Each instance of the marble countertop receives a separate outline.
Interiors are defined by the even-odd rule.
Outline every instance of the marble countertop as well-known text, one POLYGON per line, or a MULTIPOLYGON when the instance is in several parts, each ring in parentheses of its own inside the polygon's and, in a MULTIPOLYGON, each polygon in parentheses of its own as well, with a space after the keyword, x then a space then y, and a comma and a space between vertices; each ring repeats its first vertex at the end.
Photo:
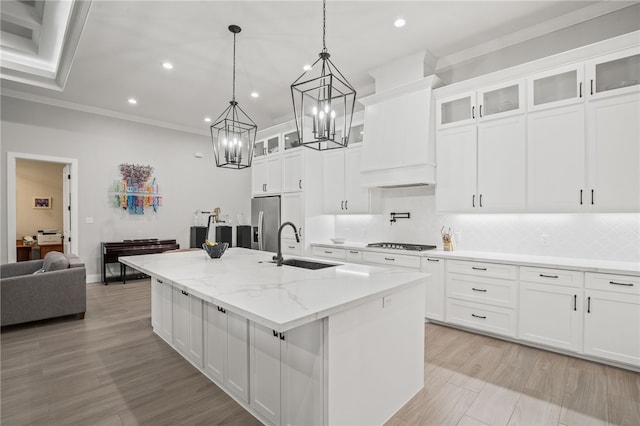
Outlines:
POLYGON ((338 264, 340 266, 316 270, 310 270, 288 266, 277 267, 270 261, 274 253, 238 248, 229 248, 220 259, 211 259, 203 250, 120 257, 119 261, 149 275, 171 281, 174 286, 206 301, 222 307, 279 332, 283 332, 296 327, 333 314, 373 299, 383 297, 426 279, 429 274, 392 268, 379 267, 316 259, 321 262, 338 264))
POLYGON ((450 251, 445 251, 441 249, 436 249, 418 252, 414 251, 373 248, 367 248, 365 243, 358 243, 347 242, 343 244, 321 243, 315 243, 311 246, 373 251, 425 257, 434 257, 446 259, 451 259, 509 264, 524 266, 540 267, 575 270, 587 272, 607 273, 614 274, 640 276, 640 263, 605 260, 532 255, 491 252, 458 250, 450 251))

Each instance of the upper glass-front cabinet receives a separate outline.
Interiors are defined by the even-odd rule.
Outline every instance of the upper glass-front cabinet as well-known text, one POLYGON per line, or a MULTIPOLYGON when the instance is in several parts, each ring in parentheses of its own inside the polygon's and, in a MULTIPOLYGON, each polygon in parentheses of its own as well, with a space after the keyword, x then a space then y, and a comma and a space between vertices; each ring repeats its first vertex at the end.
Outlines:
POLYGON ((350 130, 348 145, 349 146, 350 146, 361 143, 364 141, 364 123, 360 123, 360 124, 353 125, 350 130))
POLYGON ((479 100, 477 115, 479 120, 487 118, 508 115, 521 112, 523 108, 524 95, 523 90, 523 83, 520 81, 503 84, 485 89, 480 91, 478 96, 479 100))
POLYGON ((640 48, 633 48, 602 57, 588 63, 587 68, 589 88, 589 94, 594 96, 602 94, 614 94, 638 91, 640 90, 640 48))
POLYGON ((296 148, 300 146, 299 135, 296 129, 294 131, 287 133, 285 133, 283 137, 284 141, 284 151, 288 150, 292 148, 296 148))
POLYGON ((475 92, 470 92, 439 100, 436 102, 436 111, 438 127, 450 127, 470 123, 475 121, 475 109, 476 97, 475 92))
POLYGON ((271 154, 279 152, 279 143, 280 139, 278 135, 271 137, 257 141, 256 142, 254 148, 254 157, 257 158, 265 156, 271 154))
POLYGON ((583 69, 582 65, 571 65, 535 75, 528 79, 528 110, 536 110, 570 104, 580 101, 584 95, 583 74, 583 69))

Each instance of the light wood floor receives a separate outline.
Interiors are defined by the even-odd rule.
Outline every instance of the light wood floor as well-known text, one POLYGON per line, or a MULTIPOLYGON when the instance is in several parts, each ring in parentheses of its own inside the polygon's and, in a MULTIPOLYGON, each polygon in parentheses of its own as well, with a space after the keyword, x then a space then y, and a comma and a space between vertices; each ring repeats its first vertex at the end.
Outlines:
MULTIPOLYGON (((7 426, 33 424, 38 425, 68 424, 81 425, 168 425, 223 424, 251 425, 260 423, 207 379, 151 331, 149 280, 141 280, 125 284, 88 284, 87 309, 85 320, 59 319, 3 328, 1 336, 1 424, 7 426)), ((426 324, 425 387, 389 421, 388 425, 539 425, 640 424, 640 374, 547 352, 431 324, 426 324)))

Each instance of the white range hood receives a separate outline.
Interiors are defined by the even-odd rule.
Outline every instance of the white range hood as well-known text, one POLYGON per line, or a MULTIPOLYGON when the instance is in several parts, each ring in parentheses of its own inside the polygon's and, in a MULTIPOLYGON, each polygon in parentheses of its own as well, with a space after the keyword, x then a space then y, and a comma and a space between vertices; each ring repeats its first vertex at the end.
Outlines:
POLYGON ((369 73, 376 79, 376 93, 358 100, 365 106, 365 142, 363 146, 361 169, 364 185, 368 187, 400 187, 435 184, 435 137, 432 89, 443 84, 435 75, 424 77, 424 54, 416 54, 369 73))

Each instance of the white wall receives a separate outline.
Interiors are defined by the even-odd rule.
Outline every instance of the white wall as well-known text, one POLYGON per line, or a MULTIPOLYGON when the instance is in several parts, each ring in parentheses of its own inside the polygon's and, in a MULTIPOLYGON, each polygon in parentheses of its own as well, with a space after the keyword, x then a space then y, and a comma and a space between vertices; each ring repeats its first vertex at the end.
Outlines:
POLYGON ((353 242, 370 242, 385 241, 436 245, 442 249, 440 227, 452 228, 452 232, 458 233, 457 249, 550 256, 640 262, 640 213, 526 214, 458 214, 440 215, 435 212, 434 186, 424 186, 411 188, 383 190, 383 214, 373 215, 335 216, 335 236, 344 237, 353 242), (398 219, 396 223, 390 224, 390 212, 411 212, 411 219, 398 219), (542 247, 542 234, 548 235, 548 246, 542 247))
POLYGON ((63 231, 63 172, 64 164, 21 159, 17 159, 16 167, 16 239, 20 239, 25 236, 35 236, 39 229, 56 229, 63 231), (35 196, 46 197, 51 197, 51 209, 33 209, 33 200, 35 196))
MULTIPOLYGON (((7 152, 38 154, 78 159, 79 177, 79 254, 87 266, 87 273, 93 277, 100 272, 100 243, 104 241, 116 241, 133 238, 176 238, 182 247, 189 247, 189 228, 193 223, 195 210, 210 210, 219 206, 224 214, 229 214, 234 221, 238 212, 250 217, 250 169, 232 170, 216 168, 210 140, 204 127, 202 136, 20 100, 3 96, 1 105, 2 179, 6 179, 7 152), (118 165, 124 162, 153 165, 163 202, 157 213, 149 212, 142 215, 132 215, 122 209, 114 207, 109 193, 112 189, 113 181, 120 178, 118 165), (205 158, 195 158, 195 152, 202 152, 205 158), (88 217, 94 218, 92 224, 85 223, 88 217)), ((1 262, 7 262, 7 239, 17 237, 7 234, 7 209, 16 207, 7 205, 6 184, 3 183, 1 197, 1 262)))

